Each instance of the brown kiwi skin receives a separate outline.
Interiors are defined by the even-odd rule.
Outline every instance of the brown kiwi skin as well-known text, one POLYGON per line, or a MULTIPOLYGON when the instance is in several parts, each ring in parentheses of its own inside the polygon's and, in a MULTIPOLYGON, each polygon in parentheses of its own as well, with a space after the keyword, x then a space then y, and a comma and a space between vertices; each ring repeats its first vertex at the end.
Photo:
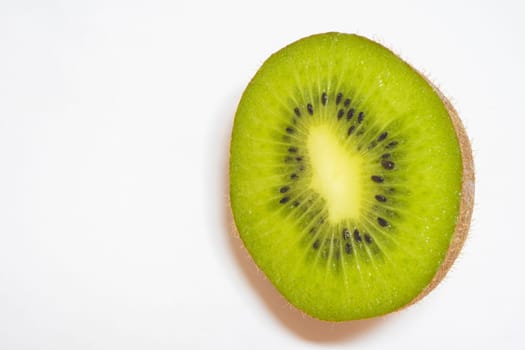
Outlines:
MULTIPOLYGON (((428 84, 429 84, 438 95, 443 103, 447 111, 453 125, 460 148, 462 163, 462 175, 461 196, 459 214, 454 232, 447 252, 439 268, 430 282, 415 298, 405 305, 391 312, 392 313, 402 310, 416 303, 422 299, 438 286, 454 263, 463 247, 469 231, 473 211, 475 187, 475 172, 471 144, 459 115, 451 103, 437 87, 423 74, 411 66, 428 84)), ((227 180, 228 192, 228 210, 231 222, 231 228, 235 238, 242 240, 238 232, 232 212, 230 201, 229 175, 230 173, 228 165, 228 176, 227 180)), ((287 303, 294 309, 303 315, 322 322, 331 323, 340 323, 351 322, 354 320, 346 321, 330 321, 318 319, 297 308, 293 304, 287 303)), ((267 277, 255 262, 247 250, 243 243, 241 246, 244 253, 248 255, 259 272, 267 279, 267 277)), ((384 315, 371 317, 374 318, 388 315, 388 313, 384 315)), ((279 293, 284 300, 286 299, 279 293)))

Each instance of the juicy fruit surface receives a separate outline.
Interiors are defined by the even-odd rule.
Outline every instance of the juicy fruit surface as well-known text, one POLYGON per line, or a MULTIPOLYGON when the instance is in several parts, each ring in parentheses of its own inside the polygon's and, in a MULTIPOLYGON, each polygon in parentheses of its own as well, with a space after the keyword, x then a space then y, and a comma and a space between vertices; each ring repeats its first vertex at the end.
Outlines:
POLYGON ((244 92, 235 117, 231 144, 230 173, 230 196, 233 215, 242 240, 257 264, 276 287, 292 304, 316 318, 339 321, 371 317, 396 310, 413 300, 430 282, 443 261, 453 235, 460 206, 462 163, 458 141, 447 111, 438 94, 417 72, 386 48, 365 38, 349 34, 327 33, 304 38, 275 53, 261 67, 244 92))

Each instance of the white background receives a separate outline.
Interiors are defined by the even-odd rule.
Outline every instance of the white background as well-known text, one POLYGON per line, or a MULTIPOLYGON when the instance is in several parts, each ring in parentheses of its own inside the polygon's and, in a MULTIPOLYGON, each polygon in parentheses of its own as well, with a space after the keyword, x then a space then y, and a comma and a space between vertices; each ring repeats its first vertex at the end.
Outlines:
POLYGON ((525 253, 524 187, 525 28, 521 1, 470 2, 463 5, 456 1, 340 1, 178 1, 0 1, 0 349, 179 349, 190 348, 304 349, 327 348, 362 349, 524 349, 525 307, 524 257, 525 253), (477 176, 476 204, 472 231, 462 254, 445 281, 422 302, 401 312, 378 319, 333 325, 307 318, 289 306, 260 274, 232 234, 230 214, 227 205, 227 168, 229 136, 237 103, 246 84, 269 54, 304 36, 325 31, 355 32, 379 40, 426 74, 451 98, 463 119, 473 143, 477 176))

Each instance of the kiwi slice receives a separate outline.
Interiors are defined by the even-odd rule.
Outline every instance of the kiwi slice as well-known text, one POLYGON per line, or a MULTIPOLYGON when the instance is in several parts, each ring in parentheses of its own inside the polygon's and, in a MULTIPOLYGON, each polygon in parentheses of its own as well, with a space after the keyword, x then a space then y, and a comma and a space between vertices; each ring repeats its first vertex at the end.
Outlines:
POLYGON ((470 145, 460 121, 448 101, 423 76, 385 47, 361 36, 337 33, 325 33, 304 38, 275 53, 263 64, 244 92, 235 116, 230 151, 230 198, 234 219, 241 238, 254 261, 289 302, 317 319, 340 321, 367 318, 388 313, 410 304, 424 296, 439 283, 459 253, 468 231, 472 209, 474 178, 470 145))

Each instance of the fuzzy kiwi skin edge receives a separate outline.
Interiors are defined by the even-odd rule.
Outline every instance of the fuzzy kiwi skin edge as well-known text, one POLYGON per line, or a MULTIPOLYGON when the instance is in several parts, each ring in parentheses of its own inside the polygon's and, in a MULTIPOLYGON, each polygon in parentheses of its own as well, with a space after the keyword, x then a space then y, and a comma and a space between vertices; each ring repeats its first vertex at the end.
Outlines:
MULTIPOLYGON (((433 89, 437 93, 444 105, 452 122, 460 148, 462 163, 461 199, 460 203, 459 214, 454 232, 447 252, 439 268, 430 282, 414 299, 398 309, 390 312, 391 313, 402 310, 416 303, 422 299, 438 286, 452 266, 459 254, 467 237, 470 226, 473 211, 475 187, 475 172, 471 145, 463 124, 457 112, 451 103, 437 87, 423 74, 412 67, 433 89)), ((235 239, 242 241, 233 216, 230 199, 230 165, 231 149, 229 149, 227 187, 228 214, 232 233, 235 239)), ((280 297, 301 314, 322 322, 333 323, 339 323, 350 322, 353 320, 345 321, 333 321, 318 319, 313 316, 308 314, 287 301, 279 292, 280 297)), ((255 262, 243 242, 240 246, 242 251, 246 254, 259 272, 269 281, 268 277, 264 273, 255 262)), ((389 313, 383 315, 371 317, 372 318, 385 316, 389 313)), ((231 141, 228 146, 231 147, 231 141)))

